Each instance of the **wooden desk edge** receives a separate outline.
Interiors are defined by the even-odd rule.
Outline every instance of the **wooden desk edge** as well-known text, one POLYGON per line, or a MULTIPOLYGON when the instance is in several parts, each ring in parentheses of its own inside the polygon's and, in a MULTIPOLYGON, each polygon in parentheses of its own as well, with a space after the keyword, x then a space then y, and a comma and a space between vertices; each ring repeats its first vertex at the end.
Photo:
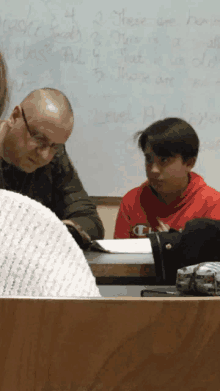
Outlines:
POLYGON ((139 297, 122 296, 120 297, 115 297, 117 298, 112 297, 108 297, 108 299, 123 300, 127 301, 130 300, 134 301, 135 300, 139 301, 140 299, 146 301, 196 301, 194 300, 199 301, 215 300, 220 301, 220 297, 214 296, 204 296, 196 297, 198 296, 193 297, 189 297, 185 296, 181 297, 139 297))
POLYGON ((166 301, 180 301, 178 302, 187 301, 220 301, 220 296, 211 296, 189 297, 185 296, 181 297, 134 297, 130 296, 108 297, 53 297, 33 297, 19 296, 15 297, 11 296, 2 296, 0 299, 0 304, 2 300, 25 301, 51 301, 55 301, 59 302, 63 301, 65 302, 70 301, 79 302, 86 301, 84 302, 95 301, 127 301, 125 302, 134 301, 153 301, 157 302, 166 301))

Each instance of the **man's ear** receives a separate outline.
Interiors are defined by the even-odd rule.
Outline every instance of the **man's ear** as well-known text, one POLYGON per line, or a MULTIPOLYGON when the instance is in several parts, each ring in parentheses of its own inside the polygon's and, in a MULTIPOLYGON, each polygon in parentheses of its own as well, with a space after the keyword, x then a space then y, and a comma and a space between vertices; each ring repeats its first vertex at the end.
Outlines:
POLYGON ((186 164, 188 171, 191 171, 194 166, 196 162, 196 158, 194 157, 190 158, 189 158, 185 164, 186 164))
POLYGON ((14 125, 17 119, 21 118, 22 116, 22 109, 20 105, 17 105, 13 110, 9 118, 9 121, 11 125, 14 125))

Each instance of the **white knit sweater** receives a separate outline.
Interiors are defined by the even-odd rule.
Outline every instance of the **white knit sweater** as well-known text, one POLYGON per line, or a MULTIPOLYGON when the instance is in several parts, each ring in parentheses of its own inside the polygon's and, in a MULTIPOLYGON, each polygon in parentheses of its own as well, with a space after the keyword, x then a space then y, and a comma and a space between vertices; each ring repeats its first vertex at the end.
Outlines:
POLYGON ((4 190, 0 190, 0 295, 4 296, 17 295, 15 296, 71 297, 100 297, 99 291, 96 285, 94 277, 82 251, 72 237, 67 228, 52 211, 38 202, 20 194, 4 190))

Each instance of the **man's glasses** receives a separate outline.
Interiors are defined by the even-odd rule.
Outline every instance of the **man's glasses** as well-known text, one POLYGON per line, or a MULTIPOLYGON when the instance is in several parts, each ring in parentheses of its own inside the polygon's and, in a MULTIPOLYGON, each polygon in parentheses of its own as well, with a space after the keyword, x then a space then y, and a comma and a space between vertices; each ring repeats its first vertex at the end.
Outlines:
POLYGON ((29 134, 36 144, 38 148, 43 149, 45 149, 49 147, 54 150, 58 150, 61 144, 52 143, 51 145, 45 137, 45 136, 36 131, 31 131, 27 122, 27 121, 23 108, 22 109, 22 116, 26 126, 27 130, 29 134))

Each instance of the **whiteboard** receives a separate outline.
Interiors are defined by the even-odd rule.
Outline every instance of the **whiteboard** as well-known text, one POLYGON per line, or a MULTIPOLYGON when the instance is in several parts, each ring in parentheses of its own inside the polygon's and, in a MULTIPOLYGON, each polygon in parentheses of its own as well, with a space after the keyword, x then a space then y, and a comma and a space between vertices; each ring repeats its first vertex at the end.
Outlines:
POLYGON ((47 86, 60 89, 68 96, 75 114, 75 123, 73 132, 67 143, 67 150, 78 171, 85 188, 91 196, 122 196, 132 188, 141 184, 145 179, 144 159, 133 140, 134 133, 143 130, 154 121, 170 116, 178 116, 189 122, 198 133, 201 143, 201 148, 195 171, 204 177, 208 184, 220 191, 220 109, 220 2, 213 0, 154 0, 153 2, 140 0, 131 1, 115 0, 108 1, 100 0, 37 0, 1 0, 0 11, 0 46, 8 64, 11 99, 4 116, 8 116, 15 105, 19 103, 33 89, 47 86))

